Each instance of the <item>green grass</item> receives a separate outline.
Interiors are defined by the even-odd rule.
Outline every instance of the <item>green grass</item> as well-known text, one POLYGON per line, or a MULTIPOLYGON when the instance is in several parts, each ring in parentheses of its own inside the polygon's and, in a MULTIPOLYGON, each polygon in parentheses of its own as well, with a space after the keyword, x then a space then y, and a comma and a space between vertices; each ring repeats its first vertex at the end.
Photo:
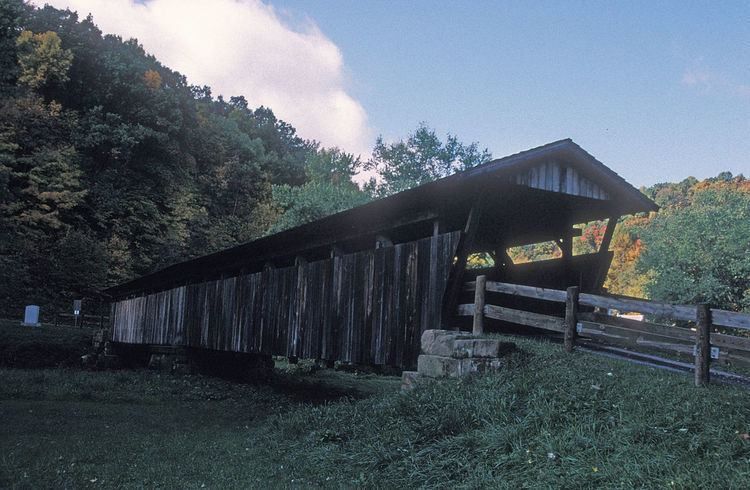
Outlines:
POLYGON ((19 321, 0 320, 0 366, 33 368, 71 366, 80 366, 80 357, 91 349, 93 330, 89 328, 57 327, 47 324, 40 327, 33 327, 21 326, 19 321))
POLYGON ((0 487, 216 487, 411 487, 572 488, 577 487, 746 488, 750 477, 750 443, 737 436, 750 431, 749 393, 741 388, 717 385, 695 390, 689 376, 664 372, 581 353, 566 356, 559 345, 516 338, 526 354, 514 356, 511 368, 499 375, 427 384, 410 393, 398 393, 399 378, 285 365, 269 383, 243 384, 199 376, 173 376, 144 371, 89 372, 60 369, 38 370, 0 369, 0 487))

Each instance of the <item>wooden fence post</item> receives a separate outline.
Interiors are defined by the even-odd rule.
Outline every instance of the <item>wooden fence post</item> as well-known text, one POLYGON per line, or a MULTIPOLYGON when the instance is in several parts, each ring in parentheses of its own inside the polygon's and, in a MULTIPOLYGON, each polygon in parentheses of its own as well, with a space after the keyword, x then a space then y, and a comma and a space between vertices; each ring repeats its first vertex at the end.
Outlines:
POLYGON ((697 325, 695 368, 695 386, 706 386, 709 382, 711 352, 710 336, 711 322, 711 310, 707 304, 699 304, 696 308, 697 325))
POLYGON ((476 277, 476 282, 474 302, 473 331, 471 332, 475 335, 482 335, 484 332, 483 324, 484 318, 485 296, 486 284, 486 276, 481 275, 476 277))
POLYGON ((565 351, 569 353, 573 351, 575 344, 575 340, 577 333, 578 311, 579 288, 576 286, 567 287, 565 322, 564 345, 565 351))

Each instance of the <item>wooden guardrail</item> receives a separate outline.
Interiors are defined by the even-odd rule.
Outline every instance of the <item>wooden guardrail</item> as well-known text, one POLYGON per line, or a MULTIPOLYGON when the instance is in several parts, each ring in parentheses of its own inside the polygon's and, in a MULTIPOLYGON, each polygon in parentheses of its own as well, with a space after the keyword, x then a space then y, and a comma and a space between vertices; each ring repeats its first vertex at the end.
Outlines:
POLYGON ((515 284, 487 281, 484 276, 479 276, 476 281, 467 283, 464 290, 474 291, 474 304, 459 304, 457 314, 465 316, 473 316, 473 330, 475 334, 483 333, 485 317, 551 331, 563 333, 565 350, 571 352, 578 341, 604 345, 665 351, 670 353, 695 356, 695 384, 699 386, 709 383, 709 368, 712 357, 725 363, 750 367, 750 337, 712 332, 713 328, 717 326, 750 331, 750 315, 746 314, 711 308, 704 304, 694 305, 679 305, 628 297, 579 293, 578 287, 570 287, 566 291, 515 284), (486 304, 486 292, 565 304, 565 318, 495 305, 486 304), (614 309, 623 312, 636 312, 673 320, 692 322, 695 328, 685 328, 629 319, 610 315, 604 312, 614 309))

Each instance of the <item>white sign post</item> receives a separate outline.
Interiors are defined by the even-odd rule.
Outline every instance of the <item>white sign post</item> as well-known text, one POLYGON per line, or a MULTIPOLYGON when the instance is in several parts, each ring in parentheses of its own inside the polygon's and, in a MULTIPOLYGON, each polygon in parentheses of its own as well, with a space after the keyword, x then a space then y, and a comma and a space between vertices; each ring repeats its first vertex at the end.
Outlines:
POLYGON ((78 299, 79 300, 74 300, 73 305, 73 312, 75 321, 75 325, 77 328, 78 324, 79 318, 81 314, 82 302, 82 300, 78 299))

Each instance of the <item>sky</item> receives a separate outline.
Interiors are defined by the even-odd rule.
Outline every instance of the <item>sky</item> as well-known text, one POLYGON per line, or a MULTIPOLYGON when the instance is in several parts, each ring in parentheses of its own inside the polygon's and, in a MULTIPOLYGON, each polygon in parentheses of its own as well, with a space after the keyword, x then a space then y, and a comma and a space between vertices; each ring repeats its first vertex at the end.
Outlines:
POLYGON ((569 137, 636 186, 714 175, 726 170, 750 176, 750 1, 697 2, 495 1, 267 0, 45 0, 52 5, 89 13, 104 32, 137 38, 158 60, 186 75, 191 84, 212 86, 215 94, 244 95, 251 105, 266 105, 298 129, 299 135, 367 157, 378 134, 388 141, 404 138, 423 121, 443 135, 450 132, 466 142, 476 141, 499 157, 569 137))

